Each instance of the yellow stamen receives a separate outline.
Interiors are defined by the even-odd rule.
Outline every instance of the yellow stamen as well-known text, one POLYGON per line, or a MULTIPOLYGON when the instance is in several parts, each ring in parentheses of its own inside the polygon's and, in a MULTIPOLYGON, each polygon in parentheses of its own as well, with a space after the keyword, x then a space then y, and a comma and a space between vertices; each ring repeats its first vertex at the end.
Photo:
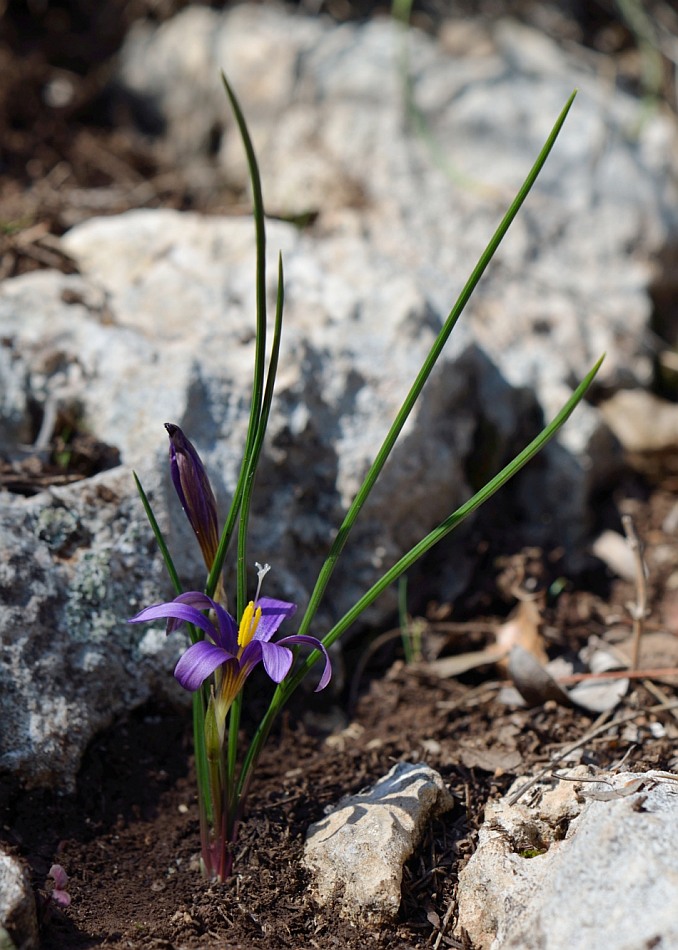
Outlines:
POLYGON ((256 631, 263 612, 259 606, 255 610, 254 602, 251 601, 245 609, 240 622, 238 634, 238 646, 242 649, 250 643, 256 631))

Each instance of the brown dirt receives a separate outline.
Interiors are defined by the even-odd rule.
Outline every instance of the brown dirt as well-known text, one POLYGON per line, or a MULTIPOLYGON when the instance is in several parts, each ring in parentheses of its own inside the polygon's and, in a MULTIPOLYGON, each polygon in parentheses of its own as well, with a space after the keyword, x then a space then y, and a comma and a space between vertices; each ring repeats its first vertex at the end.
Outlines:
MULTIPOLYGON (((595 716, 547 702, 530 709, 500 704, 498 671, 489 666, 447 681, 403 664, 398 640, 391 638, 378 650, 336 708, 289 706, 261 760, 236 856, 236 875, 222 886, 203 883, 196 868, 198 821, 190 747, 190 724, 184 711, 148 706, 94 741, 85 759, 75 795, 2 789, 0 836, 27 860, 38 897, 44 950, 94 947, 129 948, 389 948, 465 946, 452 938, 457 874, 471 853, 486 801, 502 794, 515 777, 545 764, 554 753, 585 735, 595 716), (375 780, 399 760, 426 761, 441 772, 457 800, 455 810, 433 824, 405 870, 399 919, 376 933, 348 925, 313 904, 300 858, 307 824, 321 817, 325 806, 375 780), (50 900, 46 873, 56 861, 70 874, 71 907, 63 910, 50 900), (321 726, 331 720, 340 724, 329 734, 321 726)), ((162 146, 118 108, 106 84, 112 56, 132 18, 145 13, 164 19, 184 3, 118 1, 104 5, 112 19, 96 20, 86 3, 64 2, 53 4, 14 4, 0 25, 0 132, 3 148, 0 176, 0 279, 45 265, 73 269, 55 239, 70 225, 93 214, 149 205, 226 211, 238 196, 199 193, 163 160, 162 146), (73 85, 68 107, 48 109, 42 99, 46 84, 60 76, 73 85)), ((513 552, 508 534, 478 536, 478 526, 468 540, 484 553, 484 568, 462 604, 428 606, 427 647, 446 656, 483 647, 516 602, 510 590, 543 591, 542 633, 550 655, 572 654, 595 634, 619 643, 631 630, 626 603, 634 597, 633 584, 612 579, 599 564, 587 576, 559 579, 557 550, 513 552)), ((675 459, 645 460, 643 475, 624 473, 602 507, 617 528, 620 509, 630 512, 647 547, 650 605, 644 664, 678 667, 678 555, 675 544, 678 483, 675 459), (659 629, 667 633, 658 657, 651 635, 659 629)), ((662 677, 651 683, 636 680, 614 715, 637 711, 634 731, 618 727, 583 746, 583 761, 607 768, 627 754, 626 767, 676 769, 678 724, 671 712, 647 713, 660 692, 673 699, 676 677, 662 677)), ((104 446, 73 442, 80 435, 60 419, 44 454, 0 465, 0 479, 6 489, 28 493, 60 478, 85 477, 116 462, 104 446)), ((565 5, 518 3, 508 7, 545 16, 569 39, 583 39, 596 48, 624 56, 632 45, 624 26, 598 11, 588 24, 563 19, 565 5)), ((369 13, 375 4, 351 5, 334 0, 324 6, 340 19, 341 11, 369 13)), ((421 22, 434 26, 441 11, 433 2, 416 9, 421 22)), ((348 670, 355 670, 369 643, 352 643, 348 670)), ((490 3, 465 5, 499 11, 490 3)))

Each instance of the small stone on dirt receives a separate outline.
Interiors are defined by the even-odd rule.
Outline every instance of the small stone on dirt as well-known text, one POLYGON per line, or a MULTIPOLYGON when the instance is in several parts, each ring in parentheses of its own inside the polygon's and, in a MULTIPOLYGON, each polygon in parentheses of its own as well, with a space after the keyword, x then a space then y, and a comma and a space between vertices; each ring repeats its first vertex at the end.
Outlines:
POLYGON ((376 922, 393 918, 400 905, 403 864, 414 852, 428 821, 453 807, 453 800, 437 771, 423 764, 398 763, 375 785, 343 800, 323 819, 309 828, 304 854, 304 862, 314 877, 313 892, 318 902, 324 905, 335 900, 340 904, 340 913, 345 917, 376 922))

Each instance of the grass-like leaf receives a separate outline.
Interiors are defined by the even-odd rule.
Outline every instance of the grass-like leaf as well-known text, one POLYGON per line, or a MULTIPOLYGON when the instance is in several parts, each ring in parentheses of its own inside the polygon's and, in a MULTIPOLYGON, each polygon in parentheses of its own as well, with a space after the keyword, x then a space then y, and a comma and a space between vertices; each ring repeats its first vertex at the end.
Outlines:
MULTIPOLYGON (((246 153, 252 190, 253 208, 256 238, 256 327, 255 360, 249 422, 239 477, 215 558, 206 583, 206 592, 212 597, 221 573, 232 534, 240 513, 239 535, 246 539, 247 529, 247 513, 241 514, 242 497, 248 479, 253 478, 252 464, 252 454, 261 423, 262 403, 264 385, 267 311, 266 304, 266 249, 265 216, 260 175, 256 156, 247 125, 237 98, 223 72, 222 81, 231 105, 246 153)), ((246 566, 238 557, 236 589, 236 612, 239 617, 246 603, 246 566)))
MULTIPOLYGON (((330 631, 321 641, 327 647, 335 642, 372 602, 419 559, 425 553, 438 543, 494 494, 536 455, 541 451, 567 420, 584 396, 603 362, 602 355, 574 391, 571 397, 556 416, 522 451, 482 488, 409 551, 387 572, 380 579, 330 631)), ((314 658, 310 656, 309 661, 313 662, 314 658)))
MULTIPOLYGON (((281 340, 284 303, 284 279, 282 259, 279 255, 278 264, 278 283, 275 320, 272 344, 259 424, 256 438, 250 454, 250 464, 247 477, 245 481, 242 499, 242 518, 247 519, 251 502, 256 470, 263 443, 271 407, 279 358, 281 340)), ((228 785, 231 790, 235 789, 234 776, 237 762, 238 736, 243 695, 241 691, 234 701, 229 716, 229 728, 227 762, 228 785)), ((246 558, 245 535, 238 537, 238 560, 246 568, 246 558)), ((238 802, 234 802, 228 812, 233 816, 238 802)))
POLYGON ((154 514, 149 500, 145 491, 137 474, 133 471, 133 477, 147 517, 162 555, 170 579, 177 595, 181 594, 183 590, 182 586, 165 540, 154 514))
MULTIPOLYGON (((417 560, 451 532, 467 517, 484 503, 537 454, 544 448, 566 421, 583 398, 601 366, 604 356, 601 356, 554 419, 508 464, 488 483, 441 523, 388 570, 338 622, 321 641, 327 647, 331 646, 385 590, 408 570, 417 560)), ((250 772, 254 767, 275 718, 312 668, 321 655, 317 650, 308 655, 295 672, 277 687, 270 705, 253 738, 244 760, 239 781, 239 792, 248 785, 250 772)))
POLYGON ((535 182, 555 142, 577 93, 573 92, 560 114, 547 140, 520 189, 489 242, 447 318, 406 397, 337 533, 327 558, 320 572, 299 629, 300 635, 308 632, 340 555, 358 515, 390 454, 400 433, 436 363, 454 327, 491 260, 535 182))

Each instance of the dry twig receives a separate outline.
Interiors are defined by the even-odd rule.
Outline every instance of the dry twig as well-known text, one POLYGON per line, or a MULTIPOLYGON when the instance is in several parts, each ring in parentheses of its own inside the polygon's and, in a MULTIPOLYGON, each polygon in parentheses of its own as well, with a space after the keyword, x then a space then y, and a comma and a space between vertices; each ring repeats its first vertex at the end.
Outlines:
POLYGON ((633 621, 633 639, 631 663, 631 670, 638 670, 640 643, 644 626, 644 622, 648 614, 647 597, 647 570, 643 555, 643 548, 630 515, 626 514, 622 516, 622 522, 627 541, 634 556, 636 575, 636 602, 626 604, 633 621))
POLYGON ((649 713, 656 713, 678 708, 678 700, 668 704, 663 703, 646 709, 642 709, 597 725, 590 730, 581 738, 556 754, 551 762, 541 769, 537 774, 527 781, 508 798, 508 805, 515 805, 529 789, 540 782, 542 778, 550 772, 565 758, 572 752, 585 745, 595 737, 619 725, 623 725, 649 713))

